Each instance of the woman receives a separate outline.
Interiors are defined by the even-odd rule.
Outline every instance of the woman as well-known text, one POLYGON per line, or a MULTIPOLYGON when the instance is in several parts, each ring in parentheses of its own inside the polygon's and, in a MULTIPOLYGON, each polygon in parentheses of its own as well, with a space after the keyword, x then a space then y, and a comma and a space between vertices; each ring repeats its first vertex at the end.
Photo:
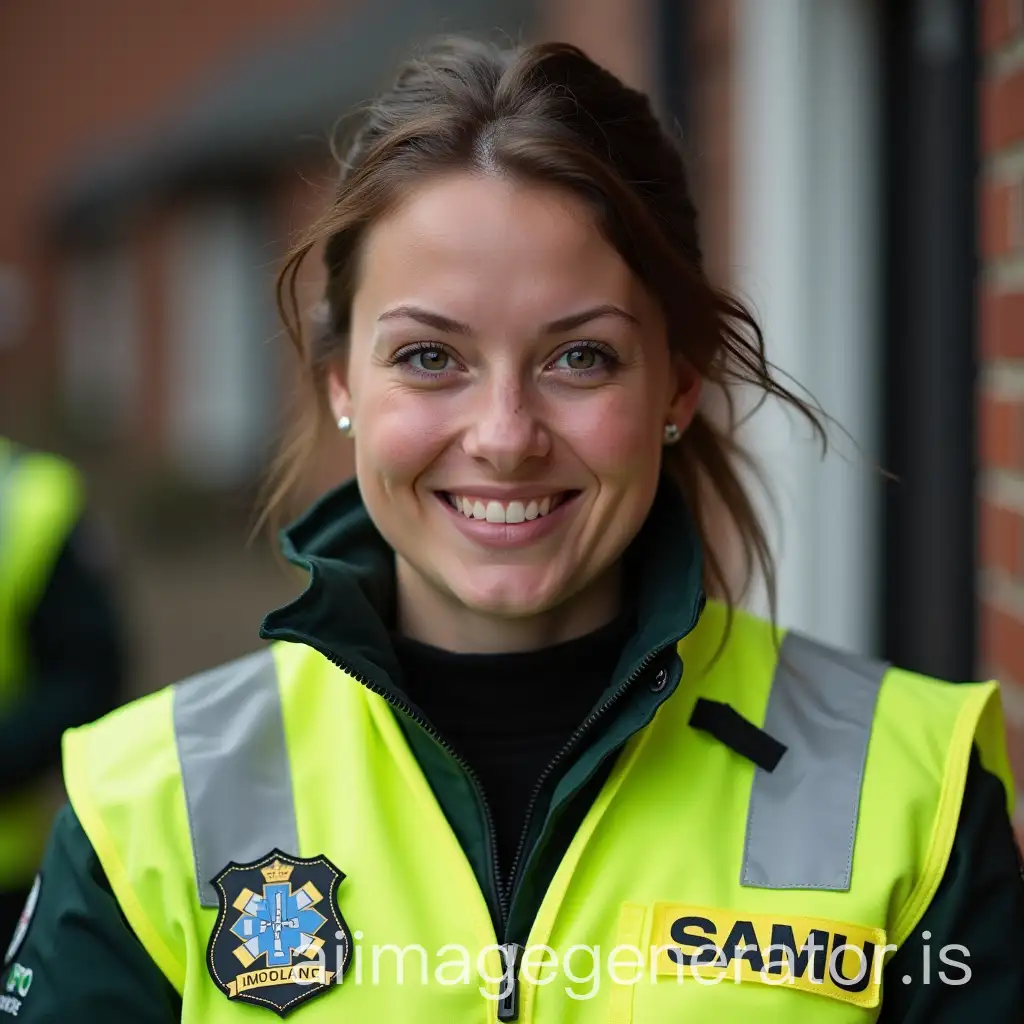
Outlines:
POLYGON ((728 514, 738 549, 772 575, 767 546, 735 467, 735 444, 698 406, 704 386, 751 384, 815 416, 770 377, 757 327, 741 305, 707 283, 683 164, 643 98, 568 45, 540 45, 504 52, 458 40, 406 65, 354 138, 331 210, 289 261, 280 288, 286 320, 309 373, 311 423, 286 452, 276 504, 299 482, 320 422, 331 421, 355 441, 356 481, 325 496, 283 535, 286 555, 311 573, 307 592, 263 622, 269 649, 147 698, 67 737, 64 768, 71 802, 53 836, 35 914, 13 961, 33 978, 21 1020, 256 1021, 259 1009, 308 1021, 926 1021, 1015 1020, 1024 970, 1010 938, 1024 921, 1024 895, 1007 812, 1011 792, 995 684, 953 686, 834 651, 735 610, 729 576, 709 539, 709 508, 728 514), (295 299, 297 272, 308 251, 324 242, 328 326, 308 351, 295 299))

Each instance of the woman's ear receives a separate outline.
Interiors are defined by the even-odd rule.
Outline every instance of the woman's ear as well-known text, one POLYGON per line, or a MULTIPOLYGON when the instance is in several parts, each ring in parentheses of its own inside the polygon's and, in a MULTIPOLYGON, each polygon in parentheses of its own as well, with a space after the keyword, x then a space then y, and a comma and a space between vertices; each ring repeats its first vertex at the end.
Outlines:
POLYGON ((673 376, 674 392, 671 398, 668 414, 668 422, 674 424, 680 432, 685 432, 697 412, 702 391, 702 378, 688 361, 680 357, 675 357, 673 361, 673 376))
POLYGON ((344 367, 340 361, 332 362, 327 372, 328 397, 330 407, 336 423, 344 417, 348 417, 350 422, 353 415, 351 397, 344 374, 344 367))

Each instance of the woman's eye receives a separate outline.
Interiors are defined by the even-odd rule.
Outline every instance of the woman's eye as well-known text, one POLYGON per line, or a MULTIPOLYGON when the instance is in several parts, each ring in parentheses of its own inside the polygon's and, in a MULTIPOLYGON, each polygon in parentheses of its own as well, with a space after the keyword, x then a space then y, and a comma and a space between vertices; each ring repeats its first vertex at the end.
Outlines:
POLYGON ((556 362, 566 369, 578 372, 587 372, 607 365, 612 361, 610 356, 601 349, 591 345, 581 345, 563 352, 556 362))
POLYGON ((449 369, 452 361, 451 356, 442 348, 421 348, 405 355, 402 361, 409 363, 413 368, 425 373, 438 373, 449 369))

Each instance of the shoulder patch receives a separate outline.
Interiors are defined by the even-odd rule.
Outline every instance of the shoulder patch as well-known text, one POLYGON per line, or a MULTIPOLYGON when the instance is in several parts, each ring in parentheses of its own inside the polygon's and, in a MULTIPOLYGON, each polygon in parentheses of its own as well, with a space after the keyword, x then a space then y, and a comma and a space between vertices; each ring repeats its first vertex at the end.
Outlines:
POLYGON ((42 882, 42 873, 36 875, 3 960, 4 965, 10 963, 19 951, 26 937, 37 906, 42 882))
POLYGON ((275 849, 257 861, 246 864, 229 863, 212 881, 219 900, 219 914, 208 944, 207 964, 212 978, 227 997, 265 1007, 284 1017, 304 1001, 324 992, 340 981, 351 959, 352 938, 338 907, 337 890, 345 876, 325 857, 305 859, 289 856, 275 849))

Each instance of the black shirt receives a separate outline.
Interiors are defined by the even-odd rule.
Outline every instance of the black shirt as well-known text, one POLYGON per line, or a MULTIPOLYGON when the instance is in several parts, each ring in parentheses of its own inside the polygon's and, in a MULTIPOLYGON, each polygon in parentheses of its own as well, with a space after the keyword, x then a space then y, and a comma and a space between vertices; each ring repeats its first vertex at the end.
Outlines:
POLYGON ((610 682, 610 673, 634 627, 631 617, 623 616, 592 634, 540 650, 508 654, 456 654, 419 642, 395 636, 393 641, 403 673, 403 689, 476 776, 490 810, 495 828, 501 877, 507 884, 538 779, 592 710, 610 682))

